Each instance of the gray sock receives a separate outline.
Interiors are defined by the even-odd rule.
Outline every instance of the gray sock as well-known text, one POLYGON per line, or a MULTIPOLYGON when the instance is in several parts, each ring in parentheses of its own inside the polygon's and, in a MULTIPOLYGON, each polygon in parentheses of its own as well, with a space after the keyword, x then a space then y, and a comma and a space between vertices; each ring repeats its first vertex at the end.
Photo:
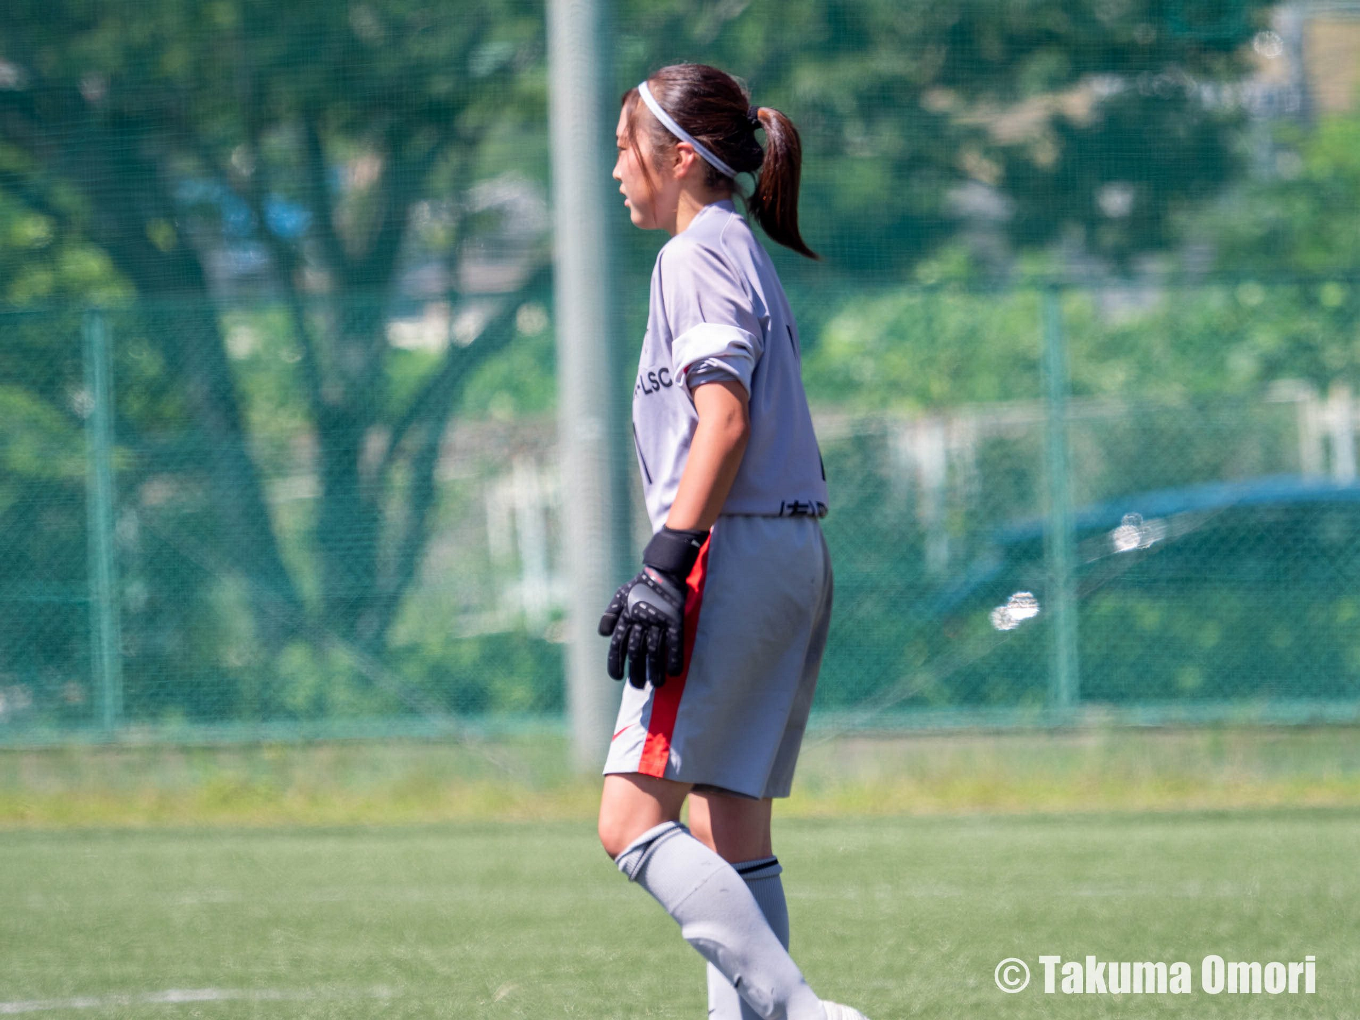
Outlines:
POLYGON ((729 981, 762 1020, 825 1020, 825 1011, 770 926, 750 890, 732 866, 690 834, 679 822, 666 822, 644 833, 619 855, 616 862, 621 872, 645 888, 681 926, 682 936, 729 981))
MULTIPOLYGON (((774 856, 734 863, 732 867, 743 879, 782 946, 787 950, 789 946, 789 920, 781 879, 782 868, 774 856)), ((759 1020, 758 1014, 741 997, 731 983, 711 962, 707 967, 709 1020, 759 1020)))

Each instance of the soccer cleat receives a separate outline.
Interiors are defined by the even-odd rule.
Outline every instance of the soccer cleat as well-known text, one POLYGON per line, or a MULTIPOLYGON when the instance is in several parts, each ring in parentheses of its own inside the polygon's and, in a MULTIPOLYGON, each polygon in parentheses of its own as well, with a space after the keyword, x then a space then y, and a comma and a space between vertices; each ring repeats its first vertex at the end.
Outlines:
POLYGON ((828 1020, 869 1020, 862 1013, 851 1007, 825 1000, 821 1001, 828 1020))

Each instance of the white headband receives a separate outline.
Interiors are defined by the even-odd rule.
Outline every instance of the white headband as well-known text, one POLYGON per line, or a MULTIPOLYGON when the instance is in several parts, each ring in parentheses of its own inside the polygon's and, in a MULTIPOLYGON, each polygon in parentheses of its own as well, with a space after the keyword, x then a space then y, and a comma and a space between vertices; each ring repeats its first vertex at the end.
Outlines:
POLYGON ((680 127, 672 117, 664 111, 652 94, 645 79, 637 88, 641 97, 651 111, 667 130, 680 140, 688 142, 699 156, 724 175, 735 179, 737 175, 732 168, 680 127))

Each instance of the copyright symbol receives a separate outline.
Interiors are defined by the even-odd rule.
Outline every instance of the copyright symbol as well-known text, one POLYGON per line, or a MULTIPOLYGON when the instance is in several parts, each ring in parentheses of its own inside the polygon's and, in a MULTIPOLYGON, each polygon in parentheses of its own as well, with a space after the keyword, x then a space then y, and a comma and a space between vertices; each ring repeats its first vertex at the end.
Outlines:
POLYGON ((1019 992, 1026 988, 1030 980, 1030 972, 1026 962, 1016 958, 1008 958, 1001 961, 997 966, 994 972, 994 979, 997 986, 1001 991, 1009 994, 1019 992))

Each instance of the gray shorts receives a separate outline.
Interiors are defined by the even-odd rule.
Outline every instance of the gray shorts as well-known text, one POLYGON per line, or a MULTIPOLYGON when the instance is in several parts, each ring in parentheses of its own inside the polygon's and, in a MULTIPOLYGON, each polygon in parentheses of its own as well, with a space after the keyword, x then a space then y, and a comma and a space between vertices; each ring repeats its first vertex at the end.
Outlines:
POLYGON ((826 643, 832 606, 833 576, 827 545, 816 517, 720 516, 689 578, 685 628, 687 670, 656 688, 649 682, 641 691, 626 682, 604 773, 640 773, 759 798, 788 797, 826 643))

